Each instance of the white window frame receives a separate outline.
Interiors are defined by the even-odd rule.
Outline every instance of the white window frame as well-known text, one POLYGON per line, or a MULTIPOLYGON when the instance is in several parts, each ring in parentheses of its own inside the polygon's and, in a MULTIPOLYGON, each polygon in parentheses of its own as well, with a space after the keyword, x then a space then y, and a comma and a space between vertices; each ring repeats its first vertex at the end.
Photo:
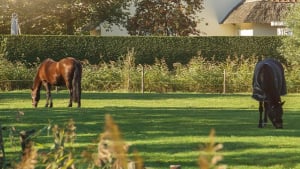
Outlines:
POLYGON ((252 30, 254 29, 242 29, 240 30, 239 31, 239 36, 253 36, 254 31, 252 30))

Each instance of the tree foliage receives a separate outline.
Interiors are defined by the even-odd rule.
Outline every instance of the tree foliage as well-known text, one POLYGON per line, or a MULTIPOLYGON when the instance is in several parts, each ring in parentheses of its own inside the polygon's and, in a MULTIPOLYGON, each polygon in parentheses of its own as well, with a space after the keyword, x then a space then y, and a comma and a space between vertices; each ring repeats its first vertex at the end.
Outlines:
POLYGON ((83 30, 89 30, 96 27, 101 23, 106 22, 110 24, 122 25, 125 24, 128 13, 127 11, 130 0, 92 0, 63 0, 65 1, 57 0, 0 0, 0 33, 7 34, 10 32, 10 22, 12 13, 15 12, 19 15, 19 23, 23 34, 73 34, 77 31, 83 30))
POLYGON ((203 0, 141 0, 136 2, 136 14, 128 20, 127 29, 130 35, 147 35, 182 36, 186 36, 190 34, 198 34, 201 32, 196 29, 197 24, 200 20, 197 15, 203 8, 203 0))
POLYGON ((286 37, 288 38, 283 39, 283 44, 280 48, 280 51, 287 60, 292 64, 300 64, 300 47, 299 49, 300 43, 300 4, 298 3, 295 4, 295 5, 287 15, 285 19, 287 26, 292 32, 292 36, 286 37))

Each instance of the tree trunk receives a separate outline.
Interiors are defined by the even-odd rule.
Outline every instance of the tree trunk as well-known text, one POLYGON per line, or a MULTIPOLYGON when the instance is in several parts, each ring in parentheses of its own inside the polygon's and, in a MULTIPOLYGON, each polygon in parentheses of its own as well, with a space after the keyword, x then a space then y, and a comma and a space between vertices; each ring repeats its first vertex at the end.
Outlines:
POLYGON ((66 14, 65 22, 66 30, 66 34, 69 35, 74 35, 74 23, 75 19, 72 15, 72 13, 71 9, 67 9, 66 14))

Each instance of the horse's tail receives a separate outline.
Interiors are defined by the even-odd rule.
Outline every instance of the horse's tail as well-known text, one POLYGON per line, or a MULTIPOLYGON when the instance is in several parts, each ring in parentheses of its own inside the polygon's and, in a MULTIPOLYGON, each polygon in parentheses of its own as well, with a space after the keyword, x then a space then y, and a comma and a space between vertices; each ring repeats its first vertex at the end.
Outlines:
POLYGON ((79 103, 79 108, 80 106, 81 94, 81 82, 82 70, 82 66, 80 62, 76 61, 75 64, 75 68, 73 76, 72 84, 73 88, 73 92, 72 99, 73 101, 79 103))

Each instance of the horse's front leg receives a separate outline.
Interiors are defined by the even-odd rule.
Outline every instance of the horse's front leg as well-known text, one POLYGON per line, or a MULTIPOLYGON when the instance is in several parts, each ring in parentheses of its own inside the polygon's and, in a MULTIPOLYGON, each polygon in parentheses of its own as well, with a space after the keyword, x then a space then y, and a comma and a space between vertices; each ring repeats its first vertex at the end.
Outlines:
POLYGON ((49 100, 50 102, 50 106, 49 107, 52 108, 53 106, 52 98, 51 93, 51 85, 49 83, 45 83, 44 85, 46 90, 46 103, 45 107, 48 107, 49 104, 49 100))
POLYGON ((262 118, 263 108, 263 103, 261 102, 259 102, 259 115, 260 113, 259 118, 259 122, 258 126, 259 128, 263 128, 263 122, 262 118))
POLYGON ((267 125, 268 117, 268 112, 270 108, 269 103, 268 102, 264 102, 264 125, 263 123, 264 127, 267 125))

